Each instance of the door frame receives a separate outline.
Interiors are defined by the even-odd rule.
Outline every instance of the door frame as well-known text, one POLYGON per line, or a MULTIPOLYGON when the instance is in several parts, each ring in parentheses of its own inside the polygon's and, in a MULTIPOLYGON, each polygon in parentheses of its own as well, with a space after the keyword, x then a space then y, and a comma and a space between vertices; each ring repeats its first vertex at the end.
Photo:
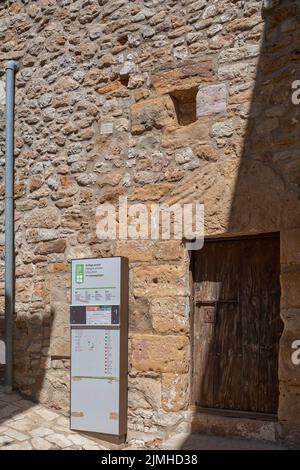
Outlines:
MULTIPOLYGON (((190 284, 190 323, 191 353, 190 382, 190 388, 189 398, 190 408, 195 411, 208 414, 212 414, 226 417, 256 419, 261 419, 269 421, 278 421, 278 408, 276 414, 252 411, 231 410, 214 408, 202 407, 194 404, 192 399, 193 393, 194 358, 194 325, 195 305, 194 301, 195 295, 194 266, 195 268, 195 254, 192 250, 190 258, 189 274, 190 284)), ((278 238, 280 243, 280 231, 272 232, 258 234, 240 235, 235 236, 231 234, 232 235, 227 236, 223 234, 219 236, 208 236, 204 238, 204 243, 231 241, 252 240, 266 238, 278 238)), ((279 343, 278 356, 279 361, 280 345, 279 343)), ((279 252, 280 260, 281 257, 279 252)))

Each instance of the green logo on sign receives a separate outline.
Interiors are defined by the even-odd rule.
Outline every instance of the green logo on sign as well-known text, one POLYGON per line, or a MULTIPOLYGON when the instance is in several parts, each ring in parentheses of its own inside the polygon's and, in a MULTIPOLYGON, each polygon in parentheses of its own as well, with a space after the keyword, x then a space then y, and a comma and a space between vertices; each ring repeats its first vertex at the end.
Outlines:
POLYGON ((77 284, 82 284, 84 281, 84 264, 77 264, 76 266, 75 275, 75 279, 77 284))

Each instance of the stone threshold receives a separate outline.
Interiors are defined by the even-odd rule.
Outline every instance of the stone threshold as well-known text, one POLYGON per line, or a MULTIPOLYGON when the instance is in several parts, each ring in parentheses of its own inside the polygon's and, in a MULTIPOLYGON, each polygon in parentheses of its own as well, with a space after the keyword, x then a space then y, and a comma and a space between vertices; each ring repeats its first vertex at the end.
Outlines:
POLYGON ((262 421, 272 421, 277 422, 278 418, 277 414, 266 413, 246 411, 234 410, 215 408, 195 407, 193 411, 197 413, 197 412, 206 414, 210 414, 228 417, 234 418, 251 419, 262 421))
POLYGON ((217 436, 228 437, 233 437, 256 440, 266 442, 277 443, 279 439, 278 438, 279 425, 275 416, 272 420, 270 415, 266 415, 266 417, 259 419, 257 417, 242 416, 241 413, 229 416, 225 414, 210 412, 208 410, 192 412, 191 425, 191 431, 194 433, 200 433, 213 434, 217 436))

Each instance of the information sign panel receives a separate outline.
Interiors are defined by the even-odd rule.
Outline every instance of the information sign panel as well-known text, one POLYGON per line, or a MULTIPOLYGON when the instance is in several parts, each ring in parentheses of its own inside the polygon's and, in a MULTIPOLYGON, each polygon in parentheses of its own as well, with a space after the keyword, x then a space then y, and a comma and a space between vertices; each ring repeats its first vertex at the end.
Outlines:
POLYGON ((100 433, 102 438, 117 442, 125 441, 127 414, 127 368, 128 344, 128 260, 121 257, 112 258, 82 259, 72 260, 72 281, 70 314, 71 336, 71 429, 100 433))

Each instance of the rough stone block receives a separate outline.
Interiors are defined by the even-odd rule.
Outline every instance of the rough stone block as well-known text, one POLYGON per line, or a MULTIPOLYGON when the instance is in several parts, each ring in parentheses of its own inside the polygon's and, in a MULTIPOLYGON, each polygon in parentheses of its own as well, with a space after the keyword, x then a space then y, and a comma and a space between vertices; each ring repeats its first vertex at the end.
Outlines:
POLYGON ((60 262, 56 263, 52 263, 48 265, 47 271, 50 273, 69 273, 70 269, 70 267, 68 263, 66 262, 60 262))
POLYGON ((281 231, 280 241, 281 243, 280 249, 281 255, 281 263, 286 264, 300 264, 300 229, 294 229, 292 230, 281 231))
POLYGON ((138 297, 158 296, 161 297, 173 295, 183 296, 188 294, 187 286, 187 282, 185 278, 185 269, 184 265, 173 265, 166 264, 162 265, 137 267, 133 269, 133 278, 134 294, 138 297))
POLYGON ((250 73, 250 65, 247 63, 239 63, 235 64, 225 65, 218 68, 218 79, 222 81, 225 80, 235 80, 239 81, 244 80, 249 77, 250 73))
POLYGON ((155 439, 163 439, 165 436, 166 429, 174 429, 179 430, 185 418, 184 413, 173 412, 168 412, 145 410, 130 410, 128 417, 128 432, 127 434, 128 440, 135 439, 142 439, 146 441, 152 441, 155 439))
POLYGON ((167 126, 174 126, 177 124, 175 108, 172 99, 168 96, 161 97, 139 102, 132 105, 131 110, 131 130, 132 134, 141 134, 142 132, 149 131, 153 129, 160 129, 167 126))
POLYGON ((60 336, 58 336, 51 338, 51 347, 50 352, 51 356, 64 357, 70 357, 70 349, 69 332, 69 328, 65 328, 61 330, 60 336))
POLYGON ((165 336, 151 335, 134 335, 132 339, 132 367, 137 370, 147 372, 147 371, 183 373, 187 372, 189 360, 188 353, 188 338, 182 335, 165 336))
POLYGON ((296 349, 291 346, 296 340, 300 341, 300 309, 281 309, 281 317, 284 323, 284 329, 280 340, 279 355, 279 380, 295 386, 300 386, 300 365, 294 363, 291 356, 296 353, 296 349))
POLYGON ((174 185, 167 183, 163 184, 156 184, 152 185, 147 183, 147 186, 136 188, 134 190, 129 196, 129 200, 142 201, 160 201, 162 197, 170 192, 174 185))
POLYGON ((284 331, 288 331, 293 332, 296 334, 300 334, 300 309, 294 308, 282 308, 280 314, 281 317, 284 323, 284 331))
POLYGON ((64 239, 60 239, 58 240, 54 240, 46 242, 41 243, 35 248, 34 252, 38 254, 43 254, 45 255, 53 253, 62 253, 65 251, 66 247, 66 240, 64 239))
POLYGON ((280 384, 279 406, 278 413, 278 417, 280 421, 288 422, 290 424, 295 424, 300 425, 300 387, 286 384, 280 384))
POLYGON ((149 311, 149 302, 147 299, 139 298, 138 299, 132 298, 129 304, 129 330, 132 332, 145 332, 150 333, 152 330, 151 317, 149 311))
POLYGON ((227 108, 227 90, 225 84, 218 84, 200 88, 197 94, 196 101, 197 118, 203 116, 226 112, 227 108))
MULTIPOLYGON (((50 298, 51 298, 51 302, 68 303, 70 295, 70 265, 67 271, 64 269, 59 272, 55 270, 53 273, 49 273, 47 277, 47 284, 49 288, 50 298)), ((85 257, 83 256, 73 256, 76 257, 85 257)))
POLYGON ((148 409, 159 410, 161 403, 161 384, 160 379, 156 379, 147 377, 136 377, 134 378, 129 378, 129 383, 128 404, 129 408, 134 409, 148 409))
POLYGON ((189 327, 189 315, 188 317, 189 309, 189 297, 164 297, 162 298, 153 298, 150 303, 150 313, 151 315, 153 328, 156 333, 170 333, 187 332, 189 327))
POLYGON ((229 120, 227 119, 224 121, 217 122, 212 125, 211 132, 212 137, 216 139, 221 139, 230 137, 233 135, 235 128, 235 124, 233 120, 229 120))
POLYGON ((102 122, 100 128, 100 134, 103 135, 109 135, 113 133, 113 122, 102 122))
POLYGON ((262 9, 265 10, 270 10, 279 4, 281 0, 263 0, 262 5, 262 9))
POLYGON ((56 82, 55 87, 55 91, 58 93, 69 92, 73 91, 79 87, 79 85, 76 81, 69 77, 62 77, 56 82))
POLYGON ((100 94, 106 94, 114 92, 114 91, 122 89, 123 90, 127 88, 118 80, 111 82, 110 83, 96 89, 96 91, 100 94))
POLYGON ((162 374, 162 406, 165 411, 172 411, 176 412, 186 408, 188 404, 189 400, 189 395, 188 391, 189 383, 187 374, 182 375, 180 374, 166 373, 168 374, 162 374))
POLYGON ((290 272, 286 273, 281 273, 281 306, 285 308, 286 307, 300 307, 300 288, 299 290, 300 282, 300 273, 294 272, 290 272))
POLYGON ((5 86, 4 81, 1 80, 0 83, 0 106, 4 106, 5 104, 5 86))
POLYGON ((180 68, 174 68, 174 69, 152 75, 152 84, 156 92, 160 95, 180 90, 194 88, 192 87, 198 86, 202 83, 213 81, 213 65, 212 61, 194 62, 190 60, 185 60, 182 64, 180 68))
POLYGON ((275 442, 276 440, 277 422, 243 418, 233 419, 233 418, 220 415, 216 415, 198 412, 200 413, 194 413, 192 417, 192 431, 198 433, 209 433, 221 436, 235 437, 275 442))
POLYGON ((300 429, 299 425, 289 425, 288 423, 282 422, 278 428, 278 434, 280 441, 284 443, 288 448, 293 449, 299 449, 300 445, 300 429))
POLYGON ((45 377, 43 382, 43 386, 38 393, 39 402, 47 404, 48 407, 52 407, 57 409, 58 407, 68 413, 70 404, 69 386, 70 382, 69 375, 69 370, 60 370, 59 373, 55 373, 55 370, 49 370, 45 377))
POLYGON ((33 285, 32 280, 22 279, 16 279, 16 297, 18 302, 22 302, 26 303, 30 301, 32 299, 34 286, 33 285))
POLYGON ((209 121, 204 118, 188 125, 174 129, 166 129, 162 136, 161 146, 165 148, 180 148, 192 146, 196 143, 199 144, 206 144, 209 140, 209 129, 210 125, 209 121))
POLYGON ((56 302, 52 302, 51 308, 53 317, 52 322, 51 328, 50 345, 50 354, 53 356, 57 356, 68 357, 70 354, 70 343, 69 320, 69 305, 66 303, 56 302))
POLYGON ((36 242, 47 241, 52 240, 58 238, 59 235, 57 230, 53 229, 29 229, 27 230, 26 231, 26 240, 29 242, 36 242))
POLYGON ((196 145, 193 149, 194 153, 200 160, 207 161, 216 161, 219 159, 220 155, 216 149, 212 146, 203 144, 205 145, 196 145))
POLYGON ((55 228, 59 226, 61 218, 60 212, 57 208, 53 207, 48 207, 41 209, 33 209, 30 213, 25 215, 24 220, 24 224, 26 227, 43 228, 55 228))
POLYGON ((260 45, 254 45, 250 44, 242 47, 240 47, 225 49, 220 53, 219 58, 219 62, 220 64, 227 63, 249 59, 255 58, 255 57, 259 56, 260 50, 260 45))
POLYGON ((169 260, 167 261, 174 260, 182 260, 185 254, 184 247, 181 241, 175 240, 167 240, 169 241, 164 241, 158 242, 155 246, 154 251, 156 260, 157 259, 164 260, 169 260))
MULTIPOLYGON (((295 364, 292 358, 293 353, 295 353, 300 350, 300 316, 298 322, 298 328, 294 330, 284 330, 280 341, 279 358, 279 368, 278 370, 279 380, 288 384, 300 387, 300 364, 295 364), (299 341, 297 350, 292 347, 293 343, 298 340, 299 341)), ((300 351, 297 355, 297 358, 300 358, 300 351)))
POLYGON ((146 240, 141 241, 135 240, 127 240, 125 241, 118 241, 116 247, 115 256, 123 256, 129 258, 129 262, 141 261, 139 262, 151 261, 153 258, 153 243, 146 240))

